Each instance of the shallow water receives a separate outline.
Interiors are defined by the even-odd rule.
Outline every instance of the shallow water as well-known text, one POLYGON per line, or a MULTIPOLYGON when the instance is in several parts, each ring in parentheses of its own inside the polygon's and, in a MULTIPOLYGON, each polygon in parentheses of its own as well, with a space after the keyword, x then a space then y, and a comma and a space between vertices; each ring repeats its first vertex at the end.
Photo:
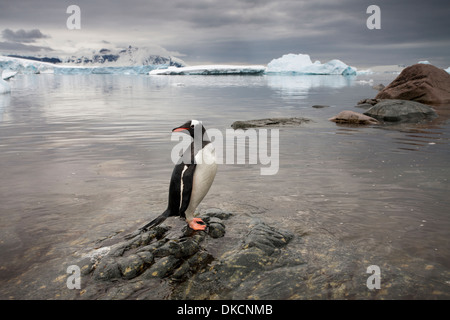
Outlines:
POLYGON ((261 164, 222 164, 212 188, 200 207, 242 208, 241 214, 253 215, 302 235, 307 229, 330 234, 343 246, 355 251, 355 257, 368 256, 367 264, 391 264, 416 275, 425 285, 429 281, 449 283, 450 177, 449 114, 443 106, 437 110, 441 116, 432 122, 417 125, 356 127, 338 125, 326 120, 344 109, 364 112, 354 107, 360 99, 373 97, 377 94, 370 85, 379 83, 388 84, 396 75, 378 75, 362 77, 324 76, 156 76, 82 75, 28 75, 12 79, 12 94, 0 95, 0 229, 1 298, 51 298, 53 293, 45 292, 56 281, 69 256, 95 246, 95 241, 118 231, 140 226, 165 209, 169 179, 173 165, 170 156, 174 142, 170 140, 171 129, 190 119, 201 119, 207 128, 216 128, 224 132, 236 120, 296 116, 310 118, 311 122, 296 128, 280 128, 279 169, 276 175, 260 175, 261 164), (323 109, 311 108, 316 104, 331 106, 323 109))

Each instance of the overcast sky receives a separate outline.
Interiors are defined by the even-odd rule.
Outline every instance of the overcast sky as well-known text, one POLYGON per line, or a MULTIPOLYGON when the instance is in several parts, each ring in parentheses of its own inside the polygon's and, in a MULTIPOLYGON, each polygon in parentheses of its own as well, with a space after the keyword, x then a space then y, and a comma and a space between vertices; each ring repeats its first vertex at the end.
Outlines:
POLYGON ((294 0, 271 1, 259 0, 98 0, 94 1, 78 0, 20 0, 14 1, 0 0, 0 53, 38 54, 52 56, 83 50, 98 50, 102 48, 133 46, 151 48, 156 54, 169 54, 177 56, 190 64, 211 63, 264 64, 287 53, 307 53, 314 60, 325 62, 335 58, 357 67, 393 64, 412 64, 422 60, 428 60, 434 65, 445 68, 450 66, 450 3, 446 0, 370 0, 316 0, 312 1, 294 0), (70 15, 66 13, 67 6, 77 4, 81 10, 81 30, 69 30, 65 24, 70 15), (381 10, 381 30, 370 30, 365 26, 370 14, 365 13, 370 4, 378 5, 381 10))

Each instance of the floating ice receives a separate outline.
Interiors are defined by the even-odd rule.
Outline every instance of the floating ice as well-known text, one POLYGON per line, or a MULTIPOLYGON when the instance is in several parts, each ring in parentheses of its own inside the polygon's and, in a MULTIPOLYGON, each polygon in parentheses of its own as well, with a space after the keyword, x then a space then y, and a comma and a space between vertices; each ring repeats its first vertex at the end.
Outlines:
POLYGON ((370 75, 374 73, 372 70, 373 69, 367 69, 363 70, 357 70, 356 73, 358 75, 370 75))
POLYGON ((159 69, 150 71, 149 75, 218 75, 241 74, 262 74, 267 69, 263 66, 257 65, 242 66, 236 65, 198 65, 200 66, 182 67, 179 68, 175 67, 170 67, 166 69, 159 69))
POLYGON ((280 58, 274 59, 268 64, 266 72, 269 73, 286 73, 293 74, 316 75, 356 75, 357 71, 356 68, 348 66, 342 61, 335 59, 331 60, 324 64, 319 61, 312 62, 308 54, 286 54, 280 58))
POLYGON ((450 67, 446 68, 448 69, 443 69, 448 73, 450 73, 450 67))
POLYGON ((418 64, 432 64, 428 61, 426 60, 424 61, 419 61, 418 64))

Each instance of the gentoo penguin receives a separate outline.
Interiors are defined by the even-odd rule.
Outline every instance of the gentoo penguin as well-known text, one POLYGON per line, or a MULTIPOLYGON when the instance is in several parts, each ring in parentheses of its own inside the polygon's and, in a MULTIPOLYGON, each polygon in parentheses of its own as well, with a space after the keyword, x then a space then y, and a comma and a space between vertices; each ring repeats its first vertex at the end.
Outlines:
POLYGON ((185 218, 190 228, 194 230, 203 230, 207 227, 202 220, 194 217, 194 212, 209 190, 212 184, 216 174, 217 166, 214 147, 205 133, 205 129, 200 121, 192 120, 187 122, 179 127, 173 129, 172 132, 182 132, 190 135, 193 139, 192 143, 178 163, 175 166, 170 180, 168 206, 166 210, 159 216, 140 229, 144 231, 160 224, 168 217, 173 216, 179 216, 185 218))

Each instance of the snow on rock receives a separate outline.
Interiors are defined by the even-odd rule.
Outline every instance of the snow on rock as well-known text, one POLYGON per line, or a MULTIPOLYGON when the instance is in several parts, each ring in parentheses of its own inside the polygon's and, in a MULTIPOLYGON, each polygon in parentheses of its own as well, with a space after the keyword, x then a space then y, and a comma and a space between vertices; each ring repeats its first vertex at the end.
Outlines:
POLYGON ((324 64, 319 61, 312 62, 308 54, 286 54, 280 58, 271 60, 267 67, 267 73, 280 73, 322 75, 356 75, 357 71, 356 68, 352 67, 337 59, 331 60, 324 64))
POLYGON ((218 75, 241 74, 262 74, 267 69, 263 66, 257 65, 244 66, 234 65, 200 65, 198 66, 183 67, 179 68, 175 67, 170 67, 166 69, 158 69, 150 71, 149 75, 218 75))

